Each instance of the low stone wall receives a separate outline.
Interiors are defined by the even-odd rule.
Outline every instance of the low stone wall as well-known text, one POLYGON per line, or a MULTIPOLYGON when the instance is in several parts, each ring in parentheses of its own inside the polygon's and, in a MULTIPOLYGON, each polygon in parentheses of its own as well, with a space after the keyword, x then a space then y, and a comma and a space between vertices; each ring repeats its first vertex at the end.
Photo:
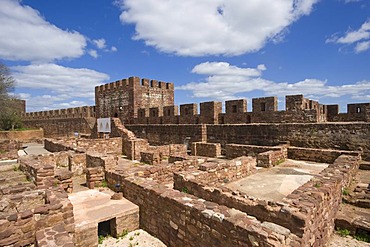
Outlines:
POLYGON ((57 178, 59 182, 59 185, 68 193, 72 193, 73 191, 73 182, 72 180, 73 172, 70 171, 66 169, 60 169, 55 171, 55 178, 57 178))
POLYGON ((193 156, 198 156, 213 157, 217 157, 221 156, 221 144, 219 143, 207 143, 197 142, 193 142, 191 148, 191 152, 193 156))
POLYGON ((259 167, 263 167, 267 168, 278 165, 287 159, 288 154, 286 149, 283 150, 279 151, 281 150, 273 151, 271 150, 266 152, 260 153, 257 156, 257 164, 259 167))
POLYGON ((226 156, 228 159, 232 159, 243 156, 251 156, 255 157, 260 153, 266 152, 269 151, 282 151, 284 148, 284 146, 261 146, 251 145, 231 144, 226 144, 226 156))
POLYGON ((162 157, 159 152, 151 151, 146 151, 144 152, 140 152, 141 157, 140 161, 144 163, 152 165, 156 165, 162 162, 162 157))
POLYGON ((123 154, 127 156, 128 159, 135 160, 140 160, 141 158, 140 154, 142 151, 146 151, 148 149, 149 145, 148 141, 144 139, 134 138, 136 139, 123 140, 123 154))
POLYGON ((34 130, 14 131, 0 131, 0 140, 13 140, 17 141, 28 142, 38 140, 42 140, 44 137, 44 133, 43 129, 39 129, 38 130, 34 130))
POLYGON ((75 231, 74 226, 73 207, 64 191, 62 190, 46 190, 43 195, 44 195, 43 205, 38 205, 19 212, 10 214, 6 217, 1 217, 0 222, 0 246, 24 246, 32 244, 35 242, 36 231, 40 230, 60 224, 64 227, 65 231, 69 236, 73 237, 75 231))
POLYGON ((287 228, 299 237, 300 246, 324 246, 334 229, 334 221, 339 205, 341 202, 342 189, 350 183, 352 177, 358 168, 360 157, 342 155, 332 164, 327 168, 322 171, 319 175, 297 189, 280 202, 260 200, 250 197, 244 193, 237 191, 231 191, 227 188, 223 186, 221 182, 215 183, 205 180, 213 175, 211 173, 201 172, 183 173, 175 174, 174 184, 174 188, 181 189, 186 188, 187 192, 204 199, 210 201, 245 212, 256 217, 261 221, 268 221, 287 228))
POLYGON ((72 150, 80 153, 92 151, 107 154, 115 154, 119 155, 122 154, 122 138, 116 137, 117 138, 103 139, 79 139, 75 138, 65 139, 45 139, 44 145, 47 150, 51 152, 58 152, 72 150))
POLYGON ((107 155, 95 152, 90 152, 86 154, 86 167, 88 168, 101 167, 105 170, 112 170, 116 169, 118 160, 118 157, 114 155, 107 155))
POLYGON ((293 147, 292 146, 288 148, 288 158, 292 159, 309 161, 327 163, 333 163, 341 154, 357 156, 362 152, 360 151, 348 151, 344 150, 324 149, 307 148, 293 147))
POLYGON ((298 238, 287 229, 269 222, 261 222, 254 218, 238 210, 219 205, 179 191, 171 189, 152 181, 136 177, 126 177, 114 172, 107 172, 106 176, 110 186, 117 188, 114 185, 118 184, 125 197, 136 204, 140 206, 140 227, 157 237, 169 246, 262 246, 299 246, 298 238))
POLYGON ((89 189, 93 189, 96 187, 101 187, 103 184, 104 179, 105 181, 105 176, 103 167, 91 167, 86 169, 86 182, 87 186, 89 189))
POLYGON ((71 193, 73 189, 72 179, 73 173, 66 168, 57 168, 57 162, 60 157, 65 157, 61 155, 66 153, 56 153, 54 154, 49 154, 37 156, 32 155, 19 157, 19 161, 20 165, 19 166, 20 170, 24 172, 28 179, 34 183, 39 189, 43 189, 59 187, 64 189, 67 192, 71 193))
POLYGON ((38 163, 37 160, 31 160, 21 159, 20 168, 26 175, 28 179, 30 179, 37 187, 41 189, 44 188, 44 189, 57 186, 57 181, 55 178, 55 170, 54 172, 55 167, 53 165, 41 164, 38 163))
POLYGON ((168 144, 170 145, 153 146, 149 146, 147 149, 147 151, 153 151, 161 153, 159 154, 165 157, 169 157, 171 155, 184 155, 187 153, 187 149, 186 145, 182 144, 168 144))
POLYGON ((85 170, 86 166, 86 154, 84 153, 78 153, 72 152, 74 153, 69 153, 68 160, 68 166, 69 170, 73 172, 74 174, 78 176, 83 174, 85 170))

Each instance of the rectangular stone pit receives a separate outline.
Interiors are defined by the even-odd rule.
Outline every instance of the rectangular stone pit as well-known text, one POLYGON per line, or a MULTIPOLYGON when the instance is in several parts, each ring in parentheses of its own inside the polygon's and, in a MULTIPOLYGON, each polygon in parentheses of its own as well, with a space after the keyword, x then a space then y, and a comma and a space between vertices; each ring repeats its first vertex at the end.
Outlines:
POLYGON ((92 246, 97 246, 98 240, 99 228, 101 229, 104 224, 108 222, 109 226, 109 235, 116 237, 125 231, 132 231, 139 228, 139 207, 124 198, 117 200, 111 199, 112 193, 111 191, 100 192, 96 190, 89 190, 70 194, 69 198, 73 204, 75 220, 75 233, 76 245, 77 247, 92 246))

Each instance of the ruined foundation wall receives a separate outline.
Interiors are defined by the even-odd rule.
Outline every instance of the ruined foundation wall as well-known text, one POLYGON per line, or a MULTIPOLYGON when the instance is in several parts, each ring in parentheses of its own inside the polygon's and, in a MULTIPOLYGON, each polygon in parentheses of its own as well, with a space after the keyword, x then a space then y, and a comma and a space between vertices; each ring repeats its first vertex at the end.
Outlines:
MULTIPOLYGON (((325 169, 316 177, 298 188, 285 198, 282 203, 257 199, 250 197, 244 193, 236 191, 231 191, 227 188, 222 186, 220 182, 215 184, 214 181, 213 171, 197 171, 196 174, 180 172, 175 174, 174 183, 174 188, 181 189, 185 188, 188 193, 218 204, 237 209, 250 215, 254 216, 261 221, 268 221, 285 227, 301 238, 301 246, 323 246, 328 240, 334 228, 334 220, 341 201, 342 189, 349 184, 359 165, 359 156, 351 156, 341 155, 335 162, 325 169)), ((222 181, 222 174, 217 179, 222 181)))
POLYGON ((106 177, 109 185, 121 184, 120 190, 123 191, 124 197, 136 204, 140 206, 140 227, 157 237, 169 246, 189 246, 193 247, 198 246, 252 246, 257 244, 260 246, 300 246, 299 239, 285 228, 281 227, 279 231, 273 227, 277 225, 267 222, 262 223, 243 212, 203 200, 194 196, 177 191, 158 184, 153 181, 146 181, 136 177, 126 178, 116 173, 106 173, 106 177))
POLYGON ((343 154, 348 155, 357 156, 362 152, 356 151, 345 151, 341 150, 325 149, 304 148, 294 147, 289 147, 288 150, 288 158, 296 160, 303 160, 317 162, 328 163, 330 164, 334 162, 339 156, 343 154))

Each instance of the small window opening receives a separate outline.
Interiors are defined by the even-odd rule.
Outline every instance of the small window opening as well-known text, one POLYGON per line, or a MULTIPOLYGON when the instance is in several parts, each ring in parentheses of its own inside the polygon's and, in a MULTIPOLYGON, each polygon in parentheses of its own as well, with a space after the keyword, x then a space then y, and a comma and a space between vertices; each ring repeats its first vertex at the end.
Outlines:
POLYGON ((266 103, 261 103, 261 111, 266 111, 266 103))
POLYGON ((232 105, 232 112, 235 113, 237 112, 237 105, 232 105))
POLYGON ((361 107, 356 107, 356 113, 361 113, 361 107))
POLYGON ((171 114, 171 110, 169 108, 167 111, 167 116, 170 116, 171 114))

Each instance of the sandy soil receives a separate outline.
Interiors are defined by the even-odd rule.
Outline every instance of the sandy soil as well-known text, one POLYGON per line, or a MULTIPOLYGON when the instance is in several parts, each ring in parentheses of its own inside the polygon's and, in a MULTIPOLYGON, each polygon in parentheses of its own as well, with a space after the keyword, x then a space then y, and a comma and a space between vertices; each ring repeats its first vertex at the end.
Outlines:
POLYGON ((327 247, 369 247, 370 245, 370 243, 362 242, 364 241, 359 241, 349 236, 345 237, 342 237, 337 234, 333 234, 333 235, 330 241, 326 246, 327 247))
POLYGON ((125 236, 121 238, 117 239, 112 237, 110 237, 104 240, 102 244, 99 245, 99 247, 166 247, 166 245, 162 243, 159 239, 155 238, 145 231, 140 229, 140 230, 133 231, 129 233, 125 236))
MULTIPOLYGON (((125 237, 118 239, 112 237, 106 238, 103 242, 99 247, 136 247, 134 246, 143 247, 167 247, 160 240, 152 236, 143 230, 137 230, 127 234, 125 237)), ((329 243, 324 247, 370 247, 370 243, 359 241, 349 236, 345 237, 342 237, 337 234, 333 234, 333 235, 329 243)))

